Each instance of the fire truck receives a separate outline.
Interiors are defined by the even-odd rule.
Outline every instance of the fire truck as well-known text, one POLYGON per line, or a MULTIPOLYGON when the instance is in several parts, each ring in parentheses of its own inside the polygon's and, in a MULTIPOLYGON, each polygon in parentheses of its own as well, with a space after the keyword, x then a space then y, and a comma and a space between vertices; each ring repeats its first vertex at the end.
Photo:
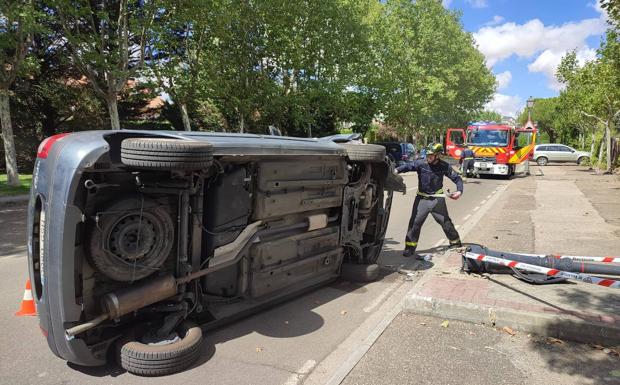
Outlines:
POLYGON ((493 122, 471 122, 466 129, 458 128, 448 128, 446 135, 446 151, 452 158, 459 159, 465 147, 469 147, 474 153, 474 172, 479 175, 501 175, 509 177, 516 173, 526 171, 526 162, 532 155, 536 139, 537 130, 534 125, 528 122, 524 128, 518 128, 493 122))

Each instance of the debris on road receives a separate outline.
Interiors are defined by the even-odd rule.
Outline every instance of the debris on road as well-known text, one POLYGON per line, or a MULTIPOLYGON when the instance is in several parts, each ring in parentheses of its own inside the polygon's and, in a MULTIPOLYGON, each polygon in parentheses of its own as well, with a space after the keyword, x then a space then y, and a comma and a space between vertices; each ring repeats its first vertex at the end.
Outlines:
POLYGON ((514 336, 518 333, 516 332, 510 328, 506 326, 505 325, 502 329, 502 331, 512 336, 514 336))
POLYGON ((442 327, 447 328, 448 328, 449 324, 449 322, 450 321, 446 320, 442 322, 441 325, 442 327))

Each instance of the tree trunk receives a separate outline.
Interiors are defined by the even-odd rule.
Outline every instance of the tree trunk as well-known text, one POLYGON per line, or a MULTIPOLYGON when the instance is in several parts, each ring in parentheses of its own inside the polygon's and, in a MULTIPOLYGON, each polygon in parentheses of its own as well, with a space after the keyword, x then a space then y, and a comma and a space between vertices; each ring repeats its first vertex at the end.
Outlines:
POLYGON ((590 154, 593 155, 595 151, 595 135, 596 131, 594 126, 592 129, 591 138, 591 145, 590 154))
POLYGON ((16 154, 11 119, 9 97, 8 89, 2 89, 0 92, 0 123, 2 130, 2 136, 4 143, 7 178, 7 182, 9 186, 19 186, 19 176, 17 166, 16 154))
POLYGON ((240 133, 244 133, 244 114, 242 113, 240 113, 239 131, 240 133))
POLYGON ((113 130, 120 130, 120 124, 117 105, 117 93, 109 94, 106 100, 108 108, 110 120, 110 128, 113 130))
POLYGON ((187 110, 187 107, 185 103, 179 103, 179 106, 181 114, 183 126, 185 131, 191 131, 191 125, 187 110))
POLYGON ((605 127, 603 138, 601 140, 601 144, 599 149, 598 160, 598 169, 602 168, 601 167, 602 160, 605 147, 606 143, 607 127, 605 127))
POLYGON ((607 151, 606 155, 607 159, 606 166, 606 171, 611 172, 612 168, 612 155, 611 157, 612 148, 611 127, 609 126, 613 124, 613 122, 609 121, 605 126, 606 134, 605 132, 607 147, 607 151))

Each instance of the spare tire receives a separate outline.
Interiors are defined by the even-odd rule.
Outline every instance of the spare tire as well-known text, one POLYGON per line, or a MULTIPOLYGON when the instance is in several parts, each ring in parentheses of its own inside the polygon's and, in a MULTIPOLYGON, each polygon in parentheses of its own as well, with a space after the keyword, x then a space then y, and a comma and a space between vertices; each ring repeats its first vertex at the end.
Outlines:
POLYGON ((385 161, 386 151, 385 147, 379 145, 369 144, 361 144, 345 143, 340 145, 345 148, 347 152, 348 156, 351 161, 370 162, 381 162, 385 161))
POLYGON ((135 335, 130 335, 120 340, 117 344, 120 356, 120 365, 126 370, 131 373, 144 376, 159 376, 171 374, 179 372, 187 368, 199 358, 201 350, 202 334, 201 328, 189 322, 185 321, 177 329, 177 337, 169 342, 161 341, 154 343, 147 344, 135 340, 135 335))
POLYGON ((164 138, 129 138, 122 141, 121 146, 121 160, 123 164, 136 168, 155 170, 198 170, 210 167, 213 161, 213 145, 202 141, 194 141, 164 138))

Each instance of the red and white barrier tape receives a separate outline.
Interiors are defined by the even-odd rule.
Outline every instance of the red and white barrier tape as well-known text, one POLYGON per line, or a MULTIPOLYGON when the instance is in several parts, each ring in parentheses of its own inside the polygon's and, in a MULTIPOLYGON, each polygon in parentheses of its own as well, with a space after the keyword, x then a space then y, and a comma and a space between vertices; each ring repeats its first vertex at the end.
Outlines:
POLYGON ((560 277, 579 280, 588 283, 614 288, 620 288, 620 281, 601 278, 581 273, 573 273, 529 264, 501 258, 468 252, 466 252, 464 256, 470 259, 498 264, 500 265, 543 274, 555 277, 560 277))
POLYGON ((571 259, 576 261, 585 262, 592 262, 613 263, 620 263, 620 257, 608 256, 603 257, 585 256, 574 256, 552 255, 528 254, 521 254, 527 256, 543 258, 549 256, 558 259, 571 259))

